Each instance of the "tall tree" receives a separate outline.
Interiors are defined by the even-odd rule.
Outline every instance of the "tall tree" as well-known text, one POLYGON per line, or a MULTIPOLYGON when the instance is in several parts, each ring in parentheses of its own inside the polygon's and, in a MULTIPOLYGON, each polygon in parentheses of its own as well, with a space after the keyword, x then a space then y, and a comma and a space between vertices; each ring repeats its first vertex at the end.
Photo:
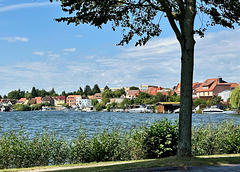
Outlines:
POLYGON ((141 38, 136 43, 136 45, 143 45, 153 37, 160 35, 161 31, 159 22, 163 16, 166 16, 175 35, 180 44, 181 52, 181 94, 180 103, 181 101, 179 120, 179 130, 178 153, 179 156, 191 156, 191 134, 192 112, 192 85, 193 77, 194 55, 194 49, 195 45, 194 34, 197 33, 203 36, 205 29, 205 27, 194 29, 195 17, 197 12, 205 14, 209 16, 209 20, 211 25, 219 24, 225 27, 234 28, 235 23, 239 24, 240 20, 240 4, 239 0, 158 0, 80 0, 76 1, 70 0, 61 0, 62 7, 63 11, 67 12, 71 15, 68 17, 62 17, 55 20, 59 22, 75 23, 75 25, 82 23, 86 23, 102 29, 102 26, 110 21, 114 30, 119 26, 124 28, 124 33, 122 41, 120 41, 119 46, 129 42, 136 35, 141 38))
POLYGON ((110 90, 110 88, 106 85, 104 88, 104 92, 106 90, 110 90))
POLYGON ((240 105, 240 86, 239 86, 235 88, 232 92, 230 96, 230 103, 232 107, 238 109, 239 111, 240 105))
POLYGON ((33 98, 38 97, 38 94, 35 88, 36 87, 33 87, 31 93, 31 97, 33 98))
POLYGON ((90 86, 88 85, 86 85, 84 89, 84 93, 87 98, 88 95, 92 95, 92 90, 90 86))
POLYGON ((95 84, 92 90, 92 93, 93 95, 97 93, 101 93, 100 89, 98 85, 99 84, 95 84))
POLYGON ((19 91, 15 90, 8 93, 8 99, 20 99, 21 97, 19 93, 19 91))

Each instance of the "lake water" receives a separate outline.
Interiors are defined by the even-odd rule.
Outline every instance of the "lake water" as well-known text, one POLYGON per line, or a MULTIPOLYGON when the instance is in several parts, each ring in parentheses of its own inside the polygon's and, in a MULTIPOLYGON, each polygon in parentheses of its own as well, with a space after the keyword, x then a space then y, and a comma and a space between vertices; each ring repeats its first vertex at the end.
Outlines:
MULTIPOLYGON (((170 120, 174 121, 179 118, 179 114, 167 114, 145 113, 129 113, 107 112, 93 112, 57 111, 32 111, 28 112, 0 112, 0 134, 7 131, 18 130, 22 125, 25 130, 31 137, 37 133, 42 133, 46 128, 50 131, 56 132, 59 136, 63 136, 66 138, 71 138, 75 136, 80 126, 87 130, 89 134, 91 134, 106 127, 111 128, 116 126, 120 126, 124 130, 130 129, 131 127, 136 126, 147 123, 151 123, 156 120, 160 120, 165 117, 170 120)), ((240 122, 240 115, 220 114, 193 114, 193 125, 198 125, 201 123, 217 123, 221 121, 228 120, 230 119, 237 123, 240 122)))

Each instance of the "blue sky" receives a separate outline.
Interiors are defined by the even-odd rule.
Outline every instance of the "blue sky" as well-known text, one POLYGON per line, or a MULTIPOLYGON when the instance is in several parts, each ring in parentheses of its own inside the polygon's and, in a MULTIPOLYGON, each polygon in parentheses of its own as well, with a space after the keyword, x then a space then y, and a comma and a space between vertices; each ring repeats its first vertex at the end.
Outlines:
MULTIPOLYGON (((115 45, 122 39, 122 32, 120 28, 113 32, 109 24, 100 29, 87 25, 68 25, 54 21, 54 18, 68 15, 61 11, 60 3, 51 3, 47 0, 0 0, 0 88, 0 95, 4 95, 13 90, 21 89, 29 92, 33 86, 39 89, 44 89, 48 91, 53 87, 59 94, 63 91, 69 92, 77 90, 80 85, 83 89, 87 84, 92 87, 95 83, 102 87, 108 86, 113 87, 139 86, 142 84, 149 84, 164 87, 172 87, 180 81, 180 48, 165 18, 161 22, 163 33, 159 38, 155 38, 148 42, 146 46, 140 47, 134 47, 134 41, 128 45, 121 47, 115 45)), ((225 80, 229 82, 240 82, 240 62, 239 64, 240 30, 237 26, 235 30, 225 29, 218 27, 208 28, 204 38, 196 38, 194 77, 194 82, 201 82, 208 78, 214 78, 220 76, 225 80)))

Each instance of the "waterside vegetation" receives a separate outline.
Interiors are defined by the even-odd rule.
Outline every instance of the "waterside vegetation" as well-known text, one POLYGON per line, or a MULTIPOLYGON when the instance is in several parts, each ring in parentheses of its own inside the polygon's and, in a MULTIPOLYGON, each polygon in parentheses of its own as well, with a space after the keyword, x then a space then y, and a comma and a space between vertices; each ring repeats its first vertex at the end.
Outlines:
MULTIPOLYGON (((151 125, 142 125, 125 132, 122 132, 120 126, 110 130, 107 128, 101 131, 97 131, 92 136, 88 136, 85 130, 80 127, 77 138, 70 140, 57 136, 55 133, 50 133, 47 129, 44 133, 34 135, 36 136, 30 138, 23 128, 19 131, 12 131, 8 133, 2 133, 0 136, 0 169, 25 168, 39 166, 73 164, 95 162, 120 161, 136 160, 158 158, 162 158, 176 155, 178 135, 178 123, 164 119, 160 121, 156 121, 151 125)), ((202 155, 231 154, 240 153, 240 124, 235 124, 231 121, 224 121, 223 123, 203 125, 193 128, 192 139, 192 156, 202 155)))

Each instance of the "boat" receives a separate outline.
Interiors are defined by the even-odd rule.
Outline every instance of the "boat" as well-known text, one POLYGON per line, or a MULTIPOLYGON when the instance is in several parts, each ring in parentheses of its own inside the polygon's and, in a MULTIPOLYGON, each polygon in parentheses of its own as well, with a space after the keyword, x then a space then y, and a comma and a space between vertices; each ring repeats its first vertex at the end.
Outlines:
POLYGON ((218 108, 215 106, 211 106, 210 108, 206 108, 201 111, 204 113, 222 113, 223 111, 223 110, 218 108))
POLYGON ((142 105, 138 108, 129 109, 128 112, 133 113, 151 113, 152 111, 150 106, 144 106, 142 105))

